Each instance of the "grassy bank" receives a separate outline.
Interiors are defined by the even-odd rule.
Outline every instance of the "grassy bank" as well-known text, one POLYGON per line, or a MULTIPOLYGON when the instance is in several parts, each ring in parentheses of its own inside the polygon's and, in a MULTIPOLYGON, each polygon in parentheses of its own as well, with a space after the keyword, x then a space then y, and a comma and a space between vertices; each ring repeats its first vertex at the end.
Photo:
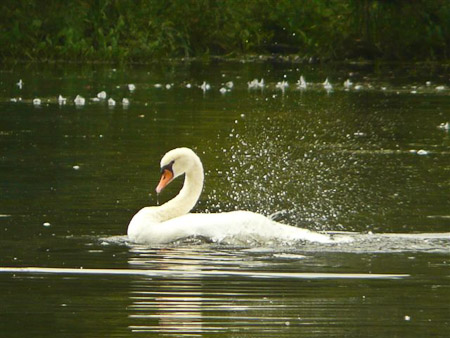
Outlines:
POLYGON ((308 0, 171 0, 76 0, 72 1, 52 0, 3 0, 0 16, 0 58, 4 60, 44 60, 148 62, 159 58, 178 57, 198 57, 212 55, 237 56, 245 54, 297 54, 302 58, 314 57, 322 60, 365 59, 410 60, 448 60, 450 53, 450 1, 444 0, 308 0))

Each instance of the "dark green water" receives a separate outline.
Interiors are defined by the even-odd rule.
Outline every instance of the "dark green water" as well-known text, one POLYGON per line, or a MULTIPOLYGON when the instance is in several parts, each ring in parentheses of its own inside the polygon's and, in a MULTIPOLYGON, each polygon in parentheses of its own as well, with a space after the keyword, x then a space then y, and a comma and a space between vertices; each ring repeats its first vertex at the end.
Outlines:
MULTIPOLYGON (((57 65, 2 66, 0 77, 0 326, 1 337, 95 337, 152 336, 219 337, 326 336, 447 337, 450 328, 450 133, 439 125, 450 121, 449 72, 444 68, 344 66, 325 68, 285 64, 201 63, 113 69, 106 66, 57 65), (281 211, 279 221, 318 231, 347 231, 356 239, 351 243, 324 245, 309 243, 287 246, 269 244, 209 243, 196 239, 152 247, 130 245, 124 236, 130 219, 142 206, 157 204, 154 189, 159 179, 159 160, 166 151, 177 146, 193 147, 203 160, 206 176, 205 189, 195 212, 218 212, 244 208, 268 215, 281 211), (118 102, 114 106, 90 100, 103 90, 118 102), (264 89, 249 89, 247 83, 255 78, 266 80, 264 89), (309 85, 305 91, 297 90, 295 83, 303 73, 309 85), (77 108, 72 101, 78 94, 86 98, 86 105, 77 108), (335 88, 328 94, 321 84, 327 77, 335 88), (284 92, 276 88, 276 83, 285 80, 290 83, 284 92), (218 90, 231 80, 234 86, 223 95, 218 90), (349 77, 355 84, 347 91, 342 84, 349 77), (66 105, 59 105, 57 98, 60 94, 68 99, 66 105), (204 93, 199 87, 205 81, 212 87, 204 93), (122 106, 122 97, 129 98, 129 106, 122 106), (34 98, 41 98, 41 105, 33 105, 34 98), (136 90, 130 91, 127 84, 135 84, 136 90), (20 267, 38 268, 21 272, 20 267), (15 84, 22 78, 22 90, 15 84)), ((174 196, 183 182, 173 183, 160 197, 160 204, 174 196)))

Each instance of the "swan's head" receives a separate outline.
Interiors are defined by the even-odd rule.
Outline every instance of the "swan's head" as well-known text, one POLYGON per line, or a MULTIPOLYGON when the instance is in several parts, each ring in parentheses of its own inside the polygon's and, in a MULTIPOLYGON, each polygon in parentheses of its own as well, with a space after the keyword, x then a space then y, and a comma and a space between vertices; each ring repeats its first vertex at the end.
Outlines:
POLYGON ((191 149, 187 148, 176 148, 166 153, 163 157, 160 164, 161 166, 161 178, 156 190, 158 194, 174 179, 179 176, 189 172, 191 168, 199 163, 201 164, 200 160, 196 154, 191 149))

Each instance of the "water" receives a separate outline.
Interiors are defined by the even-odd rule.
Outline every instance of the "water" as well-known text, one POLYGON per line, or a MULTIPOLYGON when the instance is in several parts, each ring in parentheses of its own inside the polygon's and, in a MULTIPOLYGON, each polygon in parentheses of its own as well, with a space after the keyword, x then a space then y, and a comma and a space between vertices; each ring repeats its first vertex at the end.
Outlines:
MULTIPOLYGON (((94 65, 49 65, 3 66, 0 75, 0 286, 0 328, 3 337, 50 336, 82 337, 147 335, 170 337, 227 336, 256 337, 280 335, 288 337, 359 336, 448 336, 450 312, 450 234, 450 133, 439 126, 450 120, 450 91, 446 67, 433 68, 355 65, 321 67, 271 63, 219 63, 215 62, 117 68, 94 65), (277 220, 312 230, 346 234, 354 239, 352 243, 322 244, 305 242, 287 246, 282 243, 210 243, 203 239, 192 238, 163 246, 135 246, 124 237, 130 217, 142 206, 156 204, 155 188, 159 179, 159 160, 166 151, 177 146, 193 147, 203 160, 206 176, 205 188, 196 212, 215 212, 244 209, 277 216, 277 220), (106 100, 91 101, 103 90, 117 102, 109 107, 106 100), (264 89, 249 89, 247 83, 256 78, 266 80, 264 89), (297 90, 295 84, 302 74, 308 83, 307 90, 297 90), (86 98, 86 105, 77 107, 72 103, 77 94, 86 98), (328 93, 322 86, 327 76, 334 89, 328 93), (347 91, 342 84, 348 77, 355 84, 347 91), (284 91, 275 86, 283 80, 290 84, 284 91), (64 106, 57 103, 59 94, 68 99, 64 106), (222 94, 227 82, 233 80, 233 87, 222 94), (211 88, 205 91, 198 87, 205 81, 211 88), (124 96, 131 102, 127 107, 121 103, 124 96), (39 106, 32 104, 35 98, 42 100, 39 106), (15 84, 22 78, 22 89, 15 84)), ((160 197, 160 204, 176 195, 182 181, 172 183, 160 197)))

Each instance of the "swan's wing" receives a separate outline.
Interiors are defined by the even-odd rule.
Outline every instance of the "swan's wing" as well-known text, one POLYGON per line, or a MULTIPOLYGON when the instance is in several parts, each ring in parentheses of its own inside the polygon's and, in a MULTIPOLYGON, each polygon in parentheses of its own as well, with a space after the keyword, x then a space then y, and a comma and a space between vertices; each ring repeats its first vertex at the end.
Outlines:
POLYGON ((334 241, 327 235, 292 226, 287 225, 275 222, 262 215, 246 211, 233 211, 235 212, 208 214, 199 214, 191 213, 168 221, 161 224, 164 228, 173 234, 176 234, 174 240, 191 236, 200 236, 208 238, 214 241, 221 241, 227 238, 234 238, 243 241, 253 241, 264 242, 276 240, 283 241, 297 241, 302 240, 327 243, 334 241))

